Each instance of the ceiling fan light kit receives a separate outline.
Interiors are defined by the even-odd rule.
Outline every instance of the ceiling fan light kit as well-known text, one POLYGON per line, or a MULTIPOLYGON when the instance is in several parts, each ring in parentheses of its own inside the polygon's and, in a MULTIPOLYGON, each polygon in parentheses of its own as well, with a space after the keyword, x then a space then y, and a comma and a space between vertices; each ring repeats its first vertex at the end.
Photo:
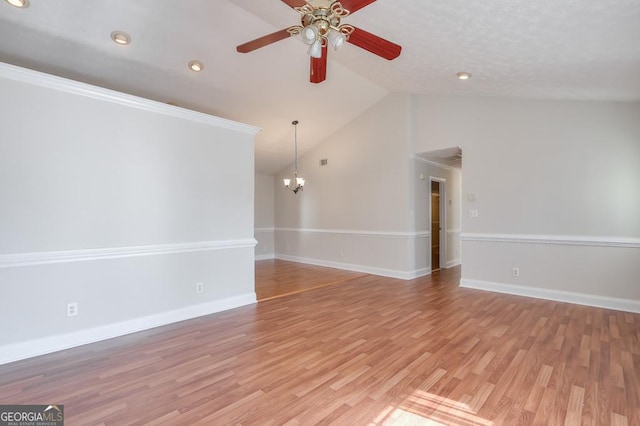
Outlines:
POLYGON ((318 59, 322 57, 322 51, 323 43, 321 40, 317 40, 312 44, 311 44, 307 52, 310 57, 318 59))
POLYGON ((304 43, 308 45, 311 45, 318 40, 319 33, 317 28, 313 26, 309 26, 304 28, 300 31, 301 37, 304 43))
POLYGON ((247 53, 276 42, 299 34, 304 43, 309 46, 307 53, 311 57, 310 78, 311 83, 320 83, 326 79, 327 51, 326 47, 330 45, 336 50, 348 42, 385 59, 392 60, 399 56, 401 52, 401 46, 348 24, 342 24, 340 20, 377 0, 344 0, 340 1, 324 0, 310 0, 308 4, 305 0, 281 0, 301 15, 301 25, 295 25, 237 46, 237 51, 241 53, 247 53))
POLYGON ((327 33, 327 38, 329 42, 334 48, 336 50, 343 46, 346 41, 346 37, 342 32, 332 29, 327 33))

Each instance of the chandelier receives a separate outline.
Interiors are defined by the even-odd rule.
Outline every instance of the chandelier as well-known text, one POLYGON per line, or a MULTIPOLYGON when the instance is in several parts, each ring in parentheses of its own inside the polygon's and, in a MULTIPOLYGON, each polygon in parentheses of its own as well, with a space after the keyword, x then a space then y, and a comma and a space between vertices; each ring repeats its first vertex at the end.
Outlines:
POLYGON ((294 185, 292 185, 292 179, 284 178, 284 184, 285 188, 290 190, 296 193, 299 191, 303 190, 305 182, 304 178, 298 177, 297 148, 297 130, 298 120, 295 120, 291 123, 294 127, 294 180, 293 178, 294 185))

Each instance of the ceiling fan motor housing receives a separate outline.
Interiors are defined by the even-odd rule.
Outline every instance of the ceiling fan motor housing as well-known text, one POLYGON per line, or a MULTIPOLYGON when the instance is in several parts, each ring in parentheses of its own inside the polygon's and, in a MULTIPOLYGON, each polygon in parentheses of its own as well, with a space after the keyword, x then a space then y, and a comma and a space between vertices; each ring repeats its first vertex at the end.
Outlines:
POLYGON ((313 12, 307 13, 303 15, 301 20, 303 28, 311 25, 315 26, 321 36, 325 37, 329 31, 331 27, 338 28, 340 24, 340 17, 327 8, 321 8, 317 9, 314 9, 313 12))

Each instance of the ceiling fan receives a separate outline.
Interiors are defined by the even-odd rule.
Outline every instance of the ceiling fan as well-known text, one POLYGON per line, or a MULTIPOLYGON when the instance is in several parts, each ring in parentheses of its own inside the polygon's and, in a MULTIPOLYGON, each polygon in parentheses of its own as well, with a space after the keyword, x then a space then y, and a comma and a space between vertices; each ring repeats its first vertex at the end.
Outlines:
POLYGON ((302 39, 309 47, 308 53, 311 57, 310 72, 310 82, 319 83, 326 79, 328 44, 337 49, 348 42, 388 60, 393 60, 401 54, 401 46, 348 24, 341 24, 341 20, 347 16, 376 1, 377 0, 342 0, 338 1, 328 0, 281 0, 301 15, 301 25, 296 25, 275 32, 237 46, 237 51, 241 53, 247 53, 289 37, 300 34, 302 39))

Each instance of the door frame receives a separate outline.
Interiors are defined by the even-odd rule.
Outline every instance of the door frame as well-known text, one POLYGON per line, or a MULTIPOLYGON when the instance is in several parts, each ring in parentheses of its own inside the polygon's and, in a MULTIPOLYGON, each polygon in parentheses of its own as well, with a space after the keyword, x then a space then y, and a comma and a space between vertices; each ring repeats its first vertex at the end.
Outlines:
MULTIPOLYGON (((446 179, 433 176, 429 176, 429 190, 428 227, 430 232, 429 245, 429 264, 431 264, 432 254, 432 245, 433 237, 431 233, 432 215, 431 186, 433 182, 438 182, 439 186, 440 204, 440 228, 439 263, 438 268, 445 269, 447 264, 446 256, 447 250, 447 237, 446 233, 447 225, 447 214, 446 179)), ((434 265, 431 265, 431 269, 434 270, 434 265)))

